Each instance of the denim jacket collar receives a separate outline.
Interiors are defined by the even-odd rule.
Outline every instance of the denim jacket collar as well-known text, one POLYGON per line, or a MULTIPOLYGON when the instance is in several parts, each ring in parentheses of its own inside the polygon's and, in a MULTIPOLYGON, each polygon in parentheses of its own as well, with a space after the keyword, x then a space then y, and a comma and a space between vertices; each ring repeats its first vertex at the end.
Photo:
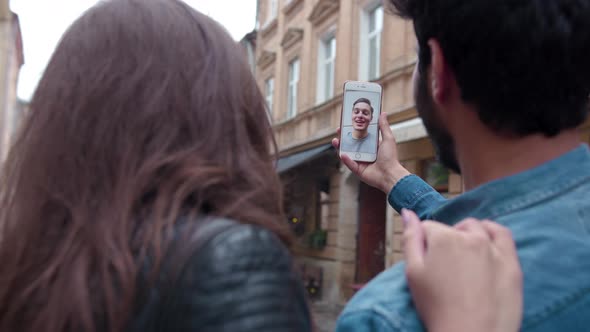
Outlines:
POLYGON ((493 219, 518 210, 539 202, 550 199, 554 196, 569 189, 585 183, 590 180, 590 149, 585 143, 559 157, 534 168, 511 176, 486 183, 451 200, 440 206, 432 212, 432 219, 441 221, 449 224, 453 224, 465 218, 470 217, 481 219, 493 219))

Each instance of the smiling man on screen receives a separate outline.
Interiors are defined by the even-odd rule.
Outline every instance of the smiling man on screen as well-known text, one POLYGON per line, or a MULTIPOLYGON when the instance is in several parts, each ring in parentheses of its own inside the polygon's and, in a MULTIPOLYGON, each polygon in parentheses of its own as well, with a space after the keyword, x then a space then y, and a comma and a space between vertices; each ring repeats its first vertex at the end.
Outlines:
POLYGON ((376 139, 373 134, 370 133, 368 129, 373 117, 374 110, 369 99, 365 98, 359 98, 353 103, 352 116, 352 130, 345 135, 342 142, 342 150, 350 152, 370 152, 375 146, 376 139))

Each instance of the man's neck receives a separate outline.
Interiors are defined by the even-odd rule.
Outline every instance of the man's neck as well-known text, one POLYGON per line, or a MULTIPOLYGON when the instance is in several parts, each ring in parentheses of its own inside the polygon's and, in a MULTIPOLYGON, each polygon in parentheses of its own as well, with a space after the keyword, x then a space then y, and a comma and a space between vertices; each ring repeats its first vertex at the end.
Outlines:
POLYGON ((558 157, 577 147, 581 142, 578 130, 569 130, 549 139, 542 135, 534 135, 521 138, 507 138, 499 137, 491 133, 485 133, 476 139, 466 139, 465 137, 458 139, 456 144, 457 154, 461 168, 466 190, 470 190, 482 184, 534 168, 542 164, 558 157))
POLYGON ((368 136, 368 131, 361 131, 353 130, 352 133, 353 138, 358 139, 363 139, 368 136))

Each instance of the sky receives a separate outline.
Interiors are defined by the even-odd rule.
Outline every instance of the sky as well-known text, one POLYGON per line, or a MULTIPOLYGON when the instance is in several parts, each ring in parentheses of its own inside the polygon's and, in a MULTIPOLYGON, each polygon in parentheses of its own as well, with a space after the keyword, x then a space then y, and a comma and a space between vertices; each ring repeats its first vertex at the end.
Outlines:
MULTIPOLYGON (((98 2, 98 0, 10 0, 10 8, 19 15, 24 49, 25 63, 21 69, 18 86, 18 98, 29 101, 53 51, 62 35, 72 22, 78 18, 83 12, 98 2)), ((225 26, 235 40, 239 40, 246 34, 254 29, 256 14, 256 0, 183 0, 201 12, 210 16, 225 26)))

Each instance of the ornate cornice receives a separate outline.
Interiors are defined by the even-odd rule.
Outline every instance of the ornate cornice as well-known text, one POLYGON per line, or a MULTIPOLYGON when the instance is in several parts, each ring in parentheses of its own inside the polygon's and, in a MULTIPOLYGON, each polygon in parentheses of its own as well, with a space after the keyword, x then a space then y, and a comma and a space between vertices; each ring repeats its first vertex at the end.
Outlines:
POLYGON ((281 44, 282 47, 286 49, 292 46, 296 43, 302 40, 303 36, 303 29, 295 28, 288 28, 287 32, 285 34, 282 39, 281 44))
POLYGON ((339 0, 320 0, 314 7, 308 19, 312 24, 316 25, 322 21, 327 17, 337 12, 339 8, 339 0))
POLYGON ((283 10, 284 15, 288 15, 292 13, 295 9, 295 8, 299 8, 301 4, 305 1, 301 0, 292 0, 287 4, 286 4, 283 10))
POLYGON ((274 52, 267 51, 263 51, 257 62, 257 64, 261 69, 265 68, 274 62, 276 58, 276 53, 274 52))
POLYGON ((260 33, 261 37, 265 37, 269 35, 273 32, 276 32, 278 24, 278 20, 279 19, 275 18, 270 21, 264 24, 260 30, 260 33))

